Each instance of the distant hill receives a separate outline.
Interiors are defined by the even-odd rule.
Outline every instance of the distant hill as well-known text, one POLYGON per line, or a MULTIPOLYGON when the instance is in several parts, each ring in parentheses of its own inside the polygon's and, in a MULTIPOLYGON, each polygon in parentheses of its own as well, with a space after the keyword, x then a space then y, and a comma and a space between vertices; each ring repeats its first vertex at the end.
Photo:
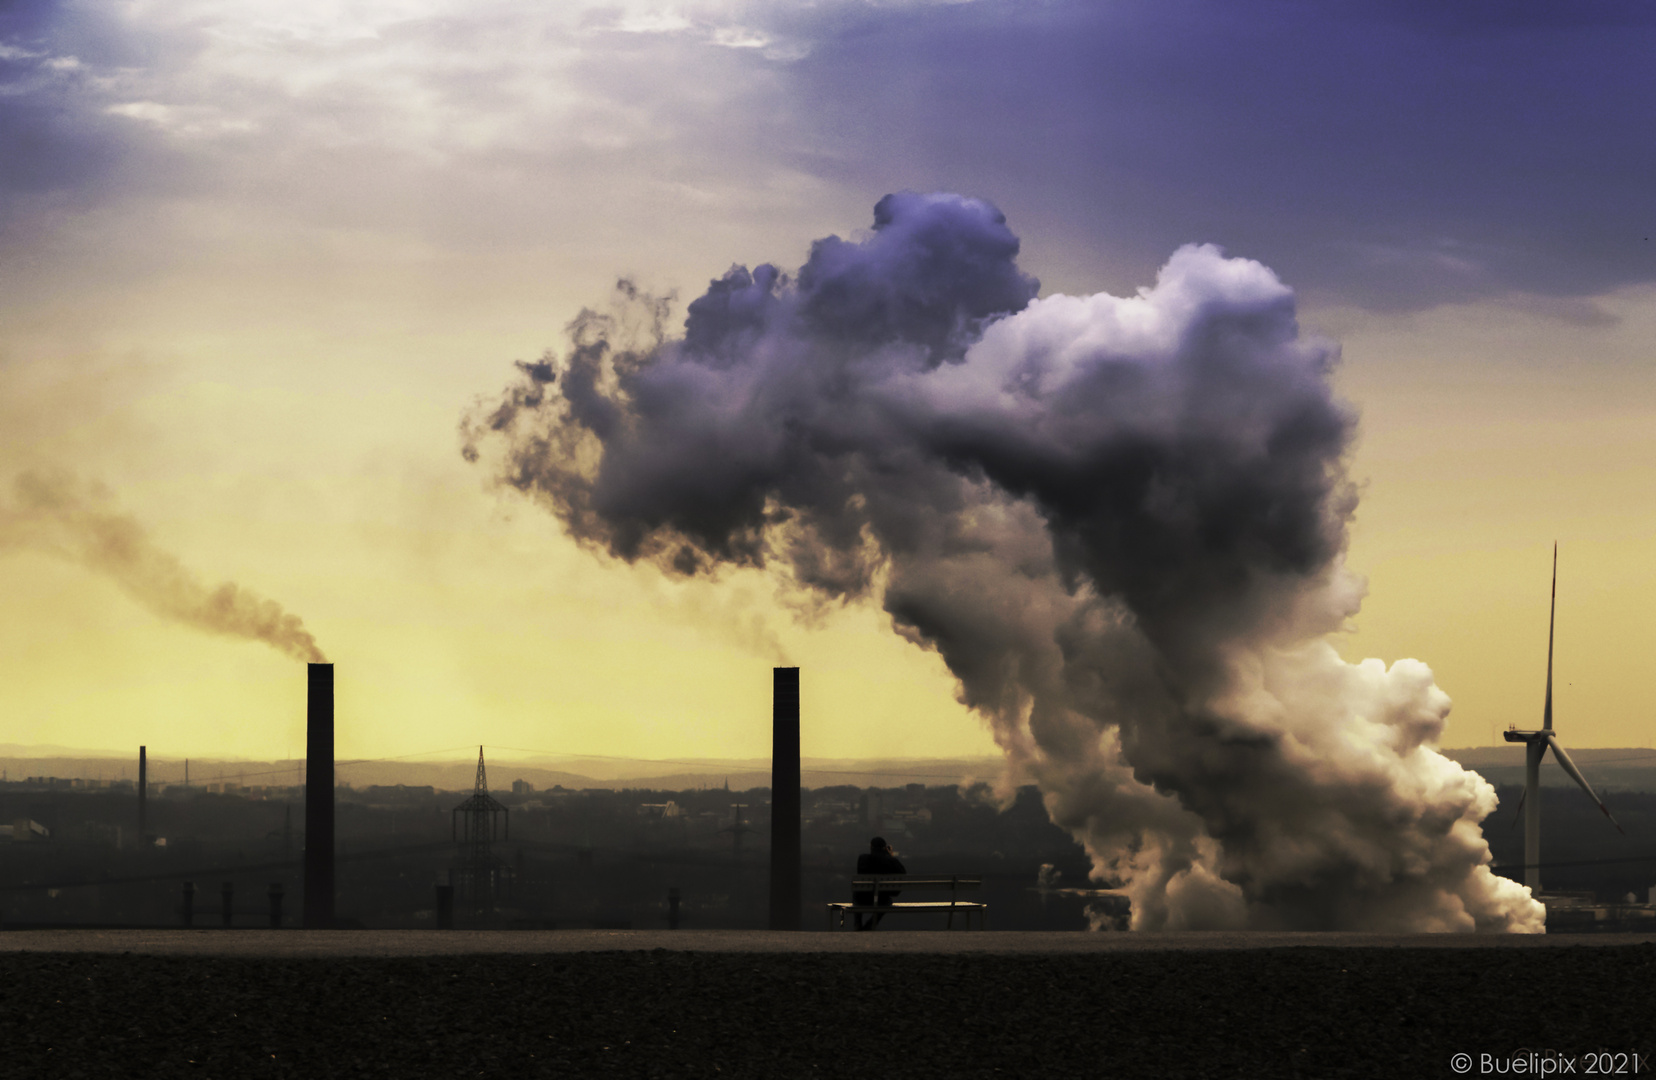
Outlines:
MULTIPOLYGON (((656 760, 618 757, 500 757, 487 758, 490 789, 510 791, 513 780, 523 780, 540 791, 557 786, 572 788, 683 790, 724 787, 741 791, 770 786, 769 758, 656 760)), ((899 787, 913 782, 931 786, 997 780, 1005 766, 997 757, 937 759, 803 759, 803 786, 899 787)), ((112 781, 137 779, 136 755, 76 751, 59 747, 0 745, 0 768, 11 782, 37 776, 112 781)), ((376 785, 431 786, 440 790, 465 791, 474 785, 476 758, 433 762, 341 759, 335 766, 338 782, 358 788, 376 785)), ((1572 758, 1598 791, 1656 791, 1656 749, 1636 748, 1570 749, 1572 758)), ((226 782, 246 786, 288 786, 303 783, 303 761, 258 761, 190 758, 189 777, 192 787, 226 782)), ((1495 785, 1524 783, 1523 746, 1512 745, 1444 750, 1445 755, 1480 774, 1495 785)), ((149 781, 160 786, 184 782, 184 758, 150 756, 149 781)), ((1545 786, 1574 785, 1550 753, 1541 771, 1545 786)))
MULTIPOLYGON (((740 790, 770 786, 770 759, 697 759, 668 761, 614 757, 509 758, 504 756, 485 760, 491 790, 510 790, 513 780, 523 780, 541 791, 552 787, 583 788, 681 790, 722 787, 740 790)), ((802 780, 807 788, 847 785, 862 787, 899 787, 909 783, 937 785, 996 780, 1004 765, 998 757, 956 759, 803 759, 802 780)), ((79 752, 36 754, 40 747, 0 746, 0 767, 11 782, 33 777, 113 781, 137 779, 137 756, 79 752)), ((377 785, 431 786, 440 790, 464 791, 473 788, 476 764, 473 758, 440 762, 342 759, 335 763, 338 782, 358 788, 377 785)), ((298 785, 303 782, 303 760, 263 761, 189 758, 188 772, 191 787, 228 783, 254 787, 298 785)), ((175 785, 185 781, 185 758, 149 756, 148 775, 151 785, 175 785)))
MULTIPOLYGON (((1656 748, 1617 748, 1577 749, 1565 745, 1572 760, 1597 791, 1631 791, 1656 792, 1656 748)), ((1444 754, 1468 768, 1475 770, 1496 786, 1506 784, 1522 786, 1525 781, 1525 752, 1523 744, 1504 744, 1496 747, 1443 750, 1444 754)), ((1547 787, 1559 786, 1574 787, 1575 783, 1549 752, 1541 768, 1541 784, 1547 787)))

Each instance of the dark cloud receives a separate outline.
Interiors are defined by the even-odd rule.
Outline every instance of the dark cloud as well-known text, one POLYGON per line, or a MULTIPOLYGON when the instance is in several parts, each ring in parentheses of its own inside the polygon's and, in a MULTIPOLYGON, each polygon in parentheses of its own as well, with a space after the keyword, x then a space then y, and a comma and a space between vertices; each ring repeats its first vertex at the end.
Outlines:
POLYGON ((886 196, 875 206, 873 232, 865 242, 852 242, 833 236, 815 242, 798 278, 802 317, 810 334, 859 348, 902 342, 923 346, 932 362, 959 356, 969 335, 987 318, 1022 309, 1039 291, 1039 282, 1015 268, 1019 244, 1000 213, 974 201, 902 192, 886 196))
MULTIPOLYGON (((831 237, 816 242, 806 263, 791 280, 769 266, 733 269, 690 305, 685 338, 673 347, 686 361, 672 365, 643 362, 661 343, 658 313, 642 335, 617 349, 616 317, 586 312, 572 329, 578 344, 564 363, 561 402, 576 425, 605 444, 604 461, 594 476, 546 472, 546 464, 571 450, 567 430, 518 461, 519 485, 552 501, 580 535, 628 559, 666 549, 682 561, 685 542, 716 560, 762 563, 762 535, 776 513, 853 542, 860 524, 840 511, 856 490, 855 473, 870 464, 859 453, 872 428, 886 422, 858 398, 857 373, 872 349, 920 371, 959 354, 984 319, 1023 308, 1039 285, 1015 267, 1018 243, 997 209, 976 200, 900 193, 881 202, 871 234, 860 242, 831 237), (790 354, 755 363, 777 337, 811 344, 810 362, 790 354), (602 376, 613 362, 624 409, 602 376), (723 459, 718 470, 700 467, 709 455, 723 459), (770 504, 779 494, 786 506, 774 511, 770 504)), ((509 429, 521 412, 543 406, 538 390, 525 387, 470 422, 472 431, 509 429)), ((817 567, 821 581, 854 590, 865 578, 848 551, 835 568, 817 567)))
POLYGON ((768 263, 752 272, 737 266, 689 305, 684 333, 685 348, 710 356, 731 358, 740 354, 785 306, 789 316, 801 321, 803 333, 853 349, 877 348, 900 343, 921 348, 930 364, 958 357, 978 327, 990 317, 1022 309, 1039 292, 1039 282, 1015 267, 1019 244, 998 211, 970 200, 901 192, 886 196, 875 208, 871 235, 860 241, 833 236, 815 241, 794 282, 768 263), (787 304, 778 298, 778 287, 793 285, 787 304))
POLYGON ((750 273, 746 267, 735 266, 722 278, 711 282, 706 293, 689 304, 685 324, 684 341, 685 347, 706 357, 733 360, 762 332, 777 301, 775 291, 784 280, 779 271, 769 264, 762 264, 750 273))
POLYGON ((1052 814, 1089 846, 1099 876, 1119 880, 1134 897, 1136 925, 1404 929, 1536 929, 1539 910, 1517 886, 1493 878, 1477 822, 1494 807, 1491 788, 1432 750, 1449 705, 1422 664, 1345 665, 1323 637, 1355 612, 1362 587, 1340 565, 1354 498, 1343 467, 1356 419, 1331 393, 1332 344, 1300 338, 1292 292, 1267 268, 1208 247, 1183 247, 1137 296, 1042 297, 1016 264, 1018 243, 993 205, 959 196, 906 193, 882 199, 868 235, 819 241, 797 275, 734 268, 691 305, 684 338, 667 337, 660 304, 629 289, 614 312, 582 314, 565 357, 522 366, 523 379, 464 418, 465 454, 553 512, 577 539, 626 560, 648 559, 684 575, 732 564, 771 567, 803 597, 819 604, 872 595, 901 635, 940 654, 1017 766, 1043 786, 1052 814))

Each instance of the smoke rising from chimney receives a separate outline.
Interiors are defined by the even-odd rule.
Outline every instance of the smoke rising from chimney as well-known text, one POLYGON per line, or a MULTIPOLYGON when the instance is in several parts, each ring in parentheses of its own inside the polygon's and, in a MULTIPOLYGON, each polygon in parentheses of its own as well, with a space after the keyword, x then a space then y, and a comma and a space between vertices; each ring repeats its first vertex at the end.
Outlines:
POLYGON ((298 661, 323 662, 325 658, 299 617, 276 603, 230 581, 207 587, 173 555, 158 548, 135 518, 110 509, 108 492, 66 474, 24 473, 16 477, 11 505, 0 505, 0 549, 23 548, 50 553, 110 577, 130 596, 154 613, 202 630, 264 642, 298 661))
POLYGON ((1479 824, 1496 806, 1491 785, 1435 751, 1450 704, 1419 661, 1344 663, 1327 639, 1358 611, 1364 585, 1342 562, 1356 495, 1344 465, 1357 421, 1329 386, 1337 347, 1299 335, 1293 293, 1266 267, 1207 246, 1184 246, 1135 297, 1048 295, 1015 265, 1020 244, 994 206, 955 195, 903 193, 882 198, 867 236, 818 240, 798 273, 734 267, 689 306, 682 338, 666 338, 662 306, 627 286, 611 312, 586 311, 570 325, 571 350, 520 367, 518 381, 462 419, 463 454, 475 462, 487 451, 498 479, 548 508, 581 543, 629 561, 650 560, 683 575, 739 565, 772 567, 788 591, 822 604, 876 596, 904 638, 939 652, 1019 774, 1039 784, 1051 816, 1087 847, 1096 877, 1131 895, 1133 927, 1540 931, 1544 911, 1520 885, 1493 876, 1479 824))

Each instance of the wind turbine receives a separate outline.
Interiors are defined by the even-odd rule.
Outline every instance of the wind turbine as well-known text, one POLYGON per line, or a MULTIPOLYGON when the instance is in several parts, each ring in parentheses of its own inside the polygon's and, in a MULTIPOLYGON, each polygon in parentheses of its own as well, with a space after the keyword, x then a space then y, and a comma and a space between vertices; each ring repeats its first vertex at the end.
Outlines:
POLYGON ((1563 768, 1581 787, 1619 831, 1625 833, 1560 744, 1553 731, 1552 684, 1553 638, 1556 607, 1556 581, 1557 545, 1555 541, 1553 557, 1552 595, 1549 617, 1549 638, 1546 687, 1542 730, 1525 731, 1509 728, 1504 734, 1505 741, 1526 743, 1526 768, 1525 791, 1520 803, 1524 822, 1524 842, 1525 883, 1535 895, 1541 891, 1540 858, 1539 769, 1549 747, 1563 768))

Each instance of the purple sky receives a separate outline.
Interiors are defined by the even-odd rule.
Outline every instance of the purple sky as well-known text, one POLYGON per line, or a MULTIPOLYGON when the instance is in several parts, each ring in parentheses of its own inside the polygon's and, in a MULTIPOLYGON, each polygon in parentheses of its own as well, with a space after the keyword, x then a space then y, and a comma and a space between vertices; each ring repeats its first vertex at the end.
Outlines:
MULTIPOLYGON (((908 188, 960 191, 994 200, 1033 245, 1064 249, 1064 276, 1124 289, 1144 281, 1177 244, 1203 240, 1264 261, 1307 294, 1379 309, 1418 307, 1515 291, 1584 298, 1656 276, 1656 64, 1656 10, 1641 2, 1332 3, 1169 0, 1109 3, 974 3, 672 6, 689 29, 604 34, 626 14, 597 7, 561 22, 586 31, 563 74, 595 99, 645 125, 667 154, 639 167, 741 190, 747 166, 785 167, 861 194, 908 188), (708 37, 722 32, 768 42, 704 64, 708 37)), ((16 238, 45 202, 79 204, 155 187, 171 192, 235 182, 227 158, 279 142, 295 150, 332 155, 265 117, 240 147, 180 146, 112 108, 120 82, 168 87, 174 108, 238 109, 257 86, 226 87, 187 75, 211 44, 211 31, 184 18, 162 24, 88 5, 30 2, 0 12, 0 168, 7 233, 16 238)), ((524 19, 521 8, 487 6, 404 19, 384 34, 429 51, 429 83, 447 106, 483 113, 502 102, 490 76, 522 62, 489 29, 524 19), (476 45, 475 63, 443 64, 444 42, 461 51, 476 45)), ((292 95, 299 110, 332 110, 343 125, 376 123, 372 104, 326 87, 292 95)), ((536 117, 528 116, 521 153, 534 156, 536 117)), ((504 154, 505 138, 472 153, 504 154)))
POLYGON ((1656 274, 1656 138, 1656 9, 1638 3, 1246 3, 1152 2, 926 7, 849 21, 800 64, 797 99, 847 178, 916 175, 993 197, 1029 234, 1082 232, 1126 262, 1135 284, 1179 242, 1207 240, 1264 260, 1290 280, 1369 306, 1426 305, 1511 289, 1584 297, 1656 274))

